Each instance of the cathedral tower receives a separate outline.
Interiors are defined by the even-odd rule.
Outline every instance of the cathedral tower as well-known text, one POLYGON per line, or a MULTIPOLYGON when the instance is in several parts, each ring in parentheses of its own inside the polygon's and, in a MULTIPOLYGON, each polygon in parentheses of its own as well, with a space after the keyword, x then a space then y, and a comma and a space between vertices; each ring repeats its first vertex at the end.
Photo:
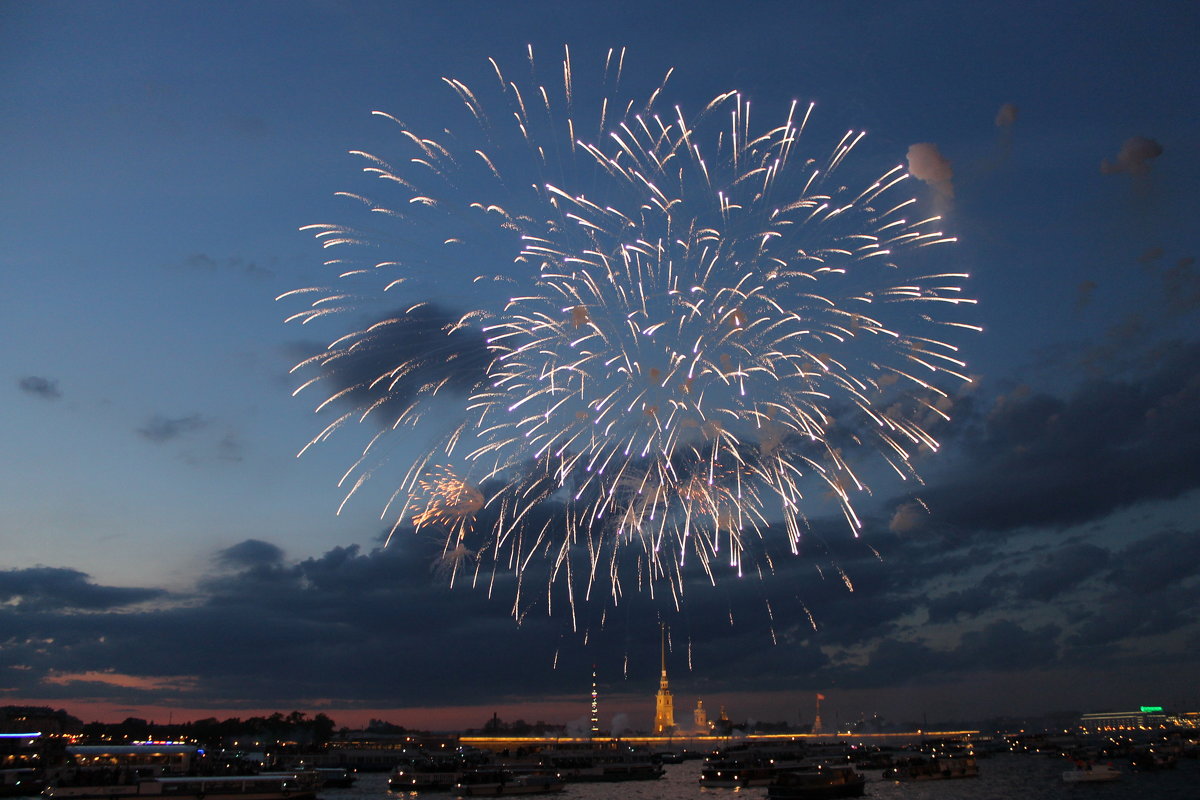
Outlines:
POLYGON ((657 735, 670 735, 676 727, 673 710, 673 698, 668 686, 668 682, 665 659, 666 650, 665 645, 665 625, 661 625, 662 649, 662 666, 660 686, 656 696, 656 708, 653 733, 657 735))

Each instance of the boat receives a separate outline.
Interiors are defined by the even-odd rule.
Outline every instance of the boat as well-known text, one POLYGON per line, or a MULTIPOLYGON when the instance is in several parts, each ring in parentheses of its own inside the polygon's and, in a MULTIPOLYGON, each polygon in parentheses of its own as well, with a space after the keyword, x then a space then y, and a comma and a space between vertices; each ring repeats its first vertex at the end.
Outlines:
POLYGON ((659 757, 647 750, 634 748, 612 749, 580 749, 568 748, 545 751, 539 757, 538 761, 543 768, 558 774, 565 782, 608 782, 646 780, 658 780, 665 772, 659 757))
POLYGON ((49 776, 43 794, 44 800, 125 800, 129 798, 169 797, 173 800, 314 800, 322 780, 314 770, 300 770, 247 774, 195 774, 206 769, 200 762, 201 753, 196 746, 179 743, 147 743, 131 745, 68 746, 65 751, 70 761, 49 776))
POLYGON ((565 782, 559 775, 540 772, 516 772, 505 769, 477 770, 464 772, 453 791, 459 796, 488 796, 544 794, 562 791, 565 787, 565 782))
POLYGON ((322 788, 350 788, 355 782, 357 777, 353 770, 343 767, 315 767, 314 771, 319 779, 322 788))
POLYGON ((44 789, 43 796, 47 800, 125 800, 129 798, 169 798, 173 800, 315 800, 319 783, 314 779, 307 779, 303 773, 260 775, 176 776, 161 776, 123 781, 115 774, 112 780, 88 780, 81 782, 63 779, 44 789))
POLYGON ((783 748, 747 747, 737 747, 709 756, 702 767, 699 781, 701 786, 719 788, 738 788, 769 785, 780 771, 806 768, 816 764, 806 760, 802 750, 792 746, 783 748))
POLYGON ((41 794, 45 786, 40 769, 23 767, 0 770, 0 797, 10 797, 33 796, 41 794))
POLYGON ((856 771, 852 767, 840 765, 832 766, 821 765, 811 769, 779 771, 772 782, 768 785, 768 799, 773 800, 825 800, 829 798, 859 797, 864 795, 866 781, 864 776, 856 771))
POLYGON ((973 756, 965 756, 951 757, 947 756, 930 759, 920 758, 911 758, 899 761, 891 769, 885 770, 882 776, 884 780, 903 781, 924 781, 979 777, 978 767, 973 756))
POLYGON ((769 785, 775 777, 777 770, 773 764, 757 762, 752 760, 730 759, 707 760, 702 768, 699 781, 701 786, 719 788, 738 788, 769 785))
POLYGON ((1121 779, 1122 773, 1110 764, 1077 763, 1075 768, 1062 772, 1062 780, 1066 783, 1078 783, 1107 782, 1121 779))
POLYGON ((462 776, 462 771, 452 765, 445 765, 408 763, 397 766, 388 778, 388 789, 393 792, 447 790, 454 788, 462 776))

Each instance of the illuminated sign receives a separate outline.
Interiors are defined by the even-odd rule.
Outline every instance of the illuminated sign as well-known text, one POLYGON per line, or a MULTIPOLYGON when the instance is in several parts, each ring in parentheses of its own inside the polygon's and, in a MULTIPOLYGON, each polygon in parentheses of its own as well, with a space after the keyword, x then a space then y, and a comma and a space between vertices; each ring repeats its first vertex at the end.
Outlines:
POLYGON ((1141 706, 1140 709, 1142 713, 1160 713, 1163 711, 1163 707, 1159 706, 1141 706))

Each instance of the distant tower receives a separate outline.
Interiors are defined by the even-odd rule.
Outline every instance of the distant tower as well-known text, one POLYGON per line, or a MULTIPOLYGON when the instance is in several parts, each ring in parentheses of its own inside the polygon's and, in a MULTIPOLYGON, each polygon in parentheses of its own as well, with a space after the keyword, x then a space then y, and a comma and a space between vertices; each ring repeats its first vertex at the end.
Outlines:
POLYGON ((598 714, 598 696, 595 667, 593 668, 592 677, 591 700, 591 733, 594 738, 599 733, 598 714))
POLYGON ((820 712, 820 706, 821 700, 825 699, 824 695, 820 693, 816 693, 816 708, 814 720, 811 733, 818 734, 822 732, 822 722, 820 712))
POLYGON ((656 710, 653 730, 654 734, 671 734, 675 728, 673 709, 673 698, 668 686, 668 681, 665 660, 665 625, 661 625, 662 649, 662 666, 660 686, 656 696, 656 710))
POLYGON ((709 732, 709 725, 706 711, 703 706, 703 701, 698 699, 696 707, 694 711, 694 727, 697 733, 705 733, 709 732))

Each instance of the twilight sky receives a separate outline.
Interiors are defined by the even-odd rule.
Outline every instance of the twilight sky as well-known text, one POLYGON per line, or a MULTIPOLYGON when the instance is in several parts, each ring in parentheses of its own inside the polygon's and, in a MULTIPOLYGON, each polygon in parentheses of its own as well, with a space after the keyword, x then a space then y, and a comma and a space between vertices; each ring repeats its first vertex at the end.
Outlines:
MULTIPOLYGON (((323 710, 344 725, 379 716, 408 726, 476 726, 491 715, 569 721, 583 717, 594 663, 609 717, 647 726, 658 676, 658 619, 671 626, 669 664, 678 709, 726 704, 732 718, 811 720, 811 693, 825 692, 829 718, 878 712, 900 721, 1154 705, 1200 707, 1194 680, 1200 665, 1200 352, 1196 222, 1200 179, 1200 11, 1195 4, 712 3, 594 3, 138 3, 6 2, 0 8, 0 582, 0 703, 46 703, 88 718, 240 716, 259 710, 323 710), (774 574, 690 585, 683 610, 634 590, 606 614, 533 608, 518 627, 503 576, 492 597, 434 571, 437 543, 402 529, 385 549, 380 510, 410 462, 408 433, 395 434, 366 488, 343 507, 338 482, 374 430, 365 425, 294 456, 328 421, 288 368, 331 338, 282 323, 296 308, 273 298, 326 279, 325 252, 301 225, 357 221, 351 205, 333 193, 370 188, 350 150, 400 151, 400 133, 376 109, 430 132, 461 124, 463 107, 442 76, 481 87, 494 78, 486 58, 518 68, 530 44, 553 76, 564 43, 570 47, 581 98, 611 47, 627 46, 626 73, 650 89, 674 66, 660 105, 695 110, 731 88, 750 98, 762 126, 783 118, 791 101, 814 102, 814 149, 827 153, 847 128, 868 132, 853 159, 878 175, 917 149, 908 191, 960 241, 941 255, 966 273, 983 334, 962 341, 973 384, 937 431, 943 451, 919 464, 924 488, 873 476, 858 541, 833 509, 816 508, 800 555, 774 559, 774 574)), ((460 287, 430 274, 435 309, 453 304, 460 287)), ((403 236, 378 240, 382 258, 406 258, 403 236)))

